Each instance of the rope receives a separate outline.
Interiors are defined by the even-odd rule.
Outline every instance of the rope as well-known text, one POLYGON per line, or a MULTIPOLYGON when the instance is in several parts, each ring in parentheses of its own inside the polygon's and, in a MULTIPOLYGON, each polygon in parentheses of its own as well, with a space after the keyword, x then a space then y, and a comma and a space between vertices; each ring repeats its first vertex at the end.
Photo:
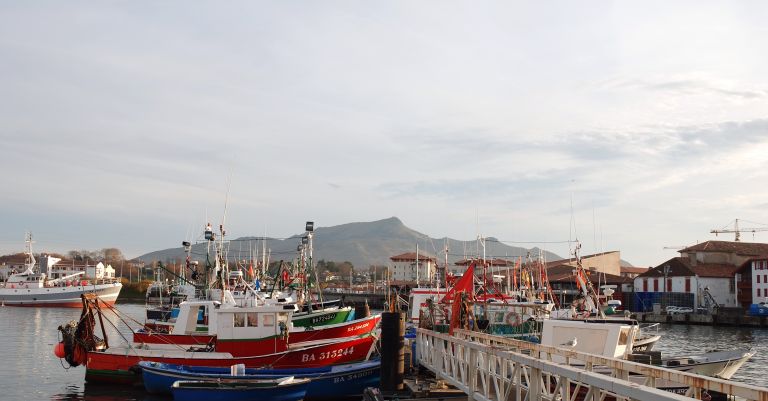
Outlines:
MULTIPOLYGON (((129 315, 121 311, 117 308, 112 305, 107 304, 107 309, 111 310, 119 320, 123 323, 133 332, 133 330, 126 320, 121 316, 127 316, 131 321, 143 326, 143 324, 135 319, 129 315)), ((107 320, 112 326, 126 343, 126 344, 130 349, 134 349, 133 342, 128 340, 118 328, 108 318, 107 320)), ((159 336, 162 341, 166 344, 174 346, 180 350, 187 351, 184 347, 171 341, 163 335, 163 333, 156 332, 159 336)), ((204 345, 203 343, 197 342, 193 345, 204 345)), ((150 334, 151 336, 153 331, 149 329, 150 334)))

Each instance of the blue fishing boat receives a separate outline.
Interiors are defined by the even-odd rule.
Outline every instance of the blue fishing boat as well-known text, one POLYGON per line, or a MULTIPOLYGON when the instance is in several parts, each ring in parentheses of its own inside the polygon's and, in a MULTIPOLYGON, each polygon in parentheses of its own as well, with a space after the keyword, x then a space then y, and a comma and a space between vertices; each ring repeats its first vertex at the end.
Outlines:
POLYGON ((210 381, 177 381, 173 383, 171 390, 175 401, 248 401, 259 400, 282 401, 299 401, 304 399, 310 380, 306 379, 297 379, 293 377, 283 377, 285 378, 245 382, 231 381, 222 382, 210 381))
POLYGON ((251 380, 255 381, 290 376, 311 379, 306 395, 306 399, 336 399, 344 397, 360 396, 366 387, 378 387, 380 378, 380 360, 316 368, 280 369, 245 368, 241 365, 235 365, 230 368, 177 365, 164 363, 143 361, 139 363, 142 373, 144 385, 147 391, 151 393, 169 393, 174 382, 181 380, 188 381, 233 382, 246 383, 251 380))

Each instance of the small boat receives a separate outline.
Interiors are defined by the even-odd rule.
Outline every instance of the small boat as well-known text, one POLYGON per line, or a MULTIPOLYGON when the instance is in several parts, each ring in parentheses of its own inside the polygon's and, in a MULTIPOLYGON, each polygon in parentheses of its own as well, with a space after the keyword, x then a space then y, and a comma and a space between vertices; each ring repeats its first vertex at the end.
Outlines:
POLYGON ((176 381, 172 386, 173 400, 180 401, 248 401, 257 400, 284 401, 298 401, 304 399, 310 379, 296 379, 291 376, 278 379, 263 380, 259 382, 239 382, 235 381, 229 382, 193 381, 176 381))
POLYGON ((661 337, 658 333, 659 323, 644 324, 640 323, 639 326, 639 330, 636 334, 633 343, 632 352, 635 353, 651 351, 655 344, 659 341, 661 337), (654 328, 654 332, 650 330, 654 328))
POLYGON ((312 380, 307 390, 306 398, 315 399, 337 399, 342 397, 359 396, 366 387, 377 387, 380 379, 380 361, 374 360, 363 362, 314 368, 280 369, 246 368, 242 365, 236 365, 229 367, 214 367, 181 365, 143 361, 138 363, 142 373, 144 386, 147 392, 156 394, 169 393, 174 382, 181 380, 188 381, 233 382, 244 383, 255 382, 287 376, 312 380))
MULTIPOLYGON (((730 379, 740 368, 745 363, 756 353, 752 350, 733 350, 729 351, 712 351, 700 354, 685 356, 664 358, 659 351, 650 351, 632 354, 627 358, 631 361, 655 365, 674 370, 696 374, 710 376, 726 380, 730 379)), ((677 394, 686 394, 689 386, 666 379, 656 379, 655 386, 660 389, 677 394)), ((647 384, 647 378, 641 375, 631 375, 628 380, 640 384, 647 384)))
POLYGON ((649 351, 630 354, 627 359, 632 361, 656 365, 669 369, 714 377, 729 380, 739 369, 739 368, 755 354, 754 350, 740 349, 725 351, 710 351, 700 354, 672 357, 663 357, 659 351, 649 351))

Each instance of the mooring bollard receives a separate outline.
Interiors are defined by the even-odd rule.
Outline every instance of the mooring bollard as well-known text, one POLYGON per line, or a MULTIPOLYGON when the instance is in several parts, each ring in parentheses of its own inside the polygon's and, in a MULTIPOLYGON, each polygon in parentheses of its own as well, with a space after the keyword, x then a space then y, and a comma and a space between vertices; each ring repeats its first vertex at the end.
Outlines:
POLYGON ((403 389, 405 356, 404 347, 405 321, 405 314, 400 312, 383 312, 381 322, 381 366, 380 387, 382 391, 395 391, 403 389))

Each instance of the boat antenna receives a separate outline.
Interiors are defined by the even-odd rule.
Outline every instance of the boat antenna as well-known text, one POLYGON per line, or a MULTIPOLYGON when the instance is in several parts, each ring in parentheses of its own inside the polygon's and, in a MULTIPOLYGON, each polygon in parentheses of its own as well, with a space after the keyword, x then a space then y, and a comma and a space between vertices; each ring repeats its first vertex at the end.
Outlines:
MULTIPOLYGON (((227 261, 228 257, 228 248, 225 254, 224 245, 224 239, 226 232, 225 228, 231 185, 232 172, 230 168, 230 172, 228 175, 226 183, 226 189, 223 215, 222 217, 222 221, 219 228, 220 233, 219 248, 219 257, 222 262, 221 269, 221 279, 222 289, 226 289, 227 284, 229 277, 228 265, 227 261)), ((224 293, 222 291, 222 298, 224 293)))

